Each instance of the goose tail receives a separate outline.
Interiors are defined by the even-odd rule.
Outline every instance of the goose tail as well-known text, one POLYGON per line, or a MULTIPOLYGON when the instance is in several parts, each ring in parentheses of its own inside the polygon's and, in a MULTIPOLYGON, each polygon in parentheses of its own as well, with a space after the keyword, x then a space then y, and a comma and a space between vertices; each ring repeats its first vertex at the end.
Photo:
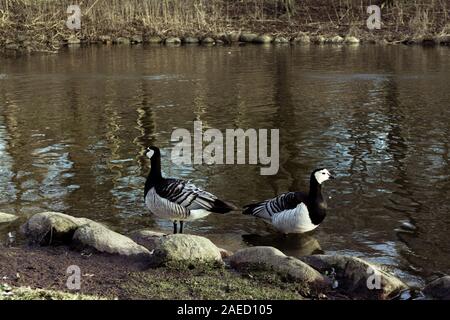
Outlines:
POLYGON ((252 203, 254 204, 249 204, 244 206, 244 209, 242 213, 246 215, 253 215, 254 213, 254 209, 260 205, 260 203, 252 203))
POLYGON ((218 199, 216 199, 213 204, 212 212, 217 213, 226 213, 234 210, 238 210, 238 207, 237 207, 233 204, 229 202, 218 199))

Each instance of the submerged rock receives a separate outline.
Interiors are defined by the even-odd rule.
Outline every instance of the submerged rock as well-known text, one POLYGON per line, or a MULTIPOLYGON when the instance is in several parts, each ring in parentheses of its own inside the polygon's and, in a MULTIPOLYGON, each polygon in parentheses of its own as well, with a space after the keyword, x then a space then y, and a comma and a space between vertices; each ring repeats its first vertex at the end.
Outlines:
POLYGON ((147 249, 139 245, 129 238, 111 230, 101 224, 86 218, 76 218, 65 214, 54 212, 44 212, 33 215, 21 228, 21 231, 33 242, 45 245, 61 243, 68 244, 75 244, 90 247, 102 252, 127 256, 149 257, 150 253, 147 249))
POLYGON ((222 265, 223 263, 220 249, 215 246, 209 239, 200 236, 183 234, 173 234, 161 238, 159 243, 154 250, 151 259, 151 264, 155 266, 159 266, 163 265, 176 267, 180 266, 185 267, 200 265, 222 265))
POLYGON ((239 41, 244 42, 248 42, 246 43, 253 42, 258 36, 259 35, 252 33, 242 33, 239 38, 239 41))
POLYGON ((431 297, 435 299, 446 300, 450 300, 450 276, 445 276, 435 280, 430 283, 424 288, 423 293, 427 296, 431 297))
POLYGON ((322 273, 329 272, 335 273, 335 278, 337 281, 337 288, 344 291, 344 293, 351 297, 365 299, 388 299, 393 297, 409 287, 400 280, 377 266, 355 257, 338 255, 313 255, 300 258, 303 261, 317 270, 322 273))
POLYGON ((232 267, 238 270, 261 270, 274 271, 281 275, 301 283, 307 287, 313 287, 317 288, 330 286, 329 280, 307 264, 295 258, 287 256, 277 249, 273 247, 263 246, 240 249, 229 258, 230 264, 232 267))
POLYGON ((1 212, 0 213, 0 223, 6 223, 11 222, 17 219, 18 219, 18 217, 14 215, 1 212))
POLYGON ((254 42, 260 44, 267 44, 272 42, 273 40, 273 39, 270 35, 266 35, 266 34, 264 35, 260 35, 254 39, 254 42))

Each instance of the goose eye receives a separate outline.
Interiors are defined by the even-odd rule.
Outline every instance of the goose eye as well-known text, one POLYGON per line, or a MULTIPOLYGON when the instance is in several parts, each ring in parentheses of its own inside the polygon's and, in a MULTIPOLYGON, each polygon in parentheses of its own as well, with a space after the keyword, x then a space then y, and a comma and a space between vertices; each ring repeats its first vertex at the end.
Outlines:
POLYGON ((325 172, 322 172, 323 175, 325 175, 325 172))

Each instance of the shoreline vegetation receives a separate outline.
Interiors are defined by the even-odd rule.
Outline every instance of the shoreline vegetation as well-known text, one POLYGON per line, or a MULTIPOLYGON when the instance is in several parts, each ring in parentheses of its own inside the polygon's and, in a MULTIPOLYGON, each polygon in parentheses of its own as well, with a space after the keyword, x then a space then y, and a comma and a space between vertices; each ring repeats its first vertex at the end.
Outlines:
POLYGON ((109 44, 137 44, 146 43, 174 45, 186 44, 223 45, 236 43, 283 44, 326 44, 351 44, 364 43, 446 45, 450 45, 450 6, 447 0, 302 0, 163 0, 159 1, 121 0, 91 0, 80 2, 81 16, 81 30, 71 30, 66 26, 68 6, 75 3, 71 0, 0 0, 0 50, 7 53, 47 52, 55 53, 64 46, 100 43, 109 44), (369 30, 366 24, 369 15, 366 7, 370 5, 378 5, 381 9, 381 29, 369 30))

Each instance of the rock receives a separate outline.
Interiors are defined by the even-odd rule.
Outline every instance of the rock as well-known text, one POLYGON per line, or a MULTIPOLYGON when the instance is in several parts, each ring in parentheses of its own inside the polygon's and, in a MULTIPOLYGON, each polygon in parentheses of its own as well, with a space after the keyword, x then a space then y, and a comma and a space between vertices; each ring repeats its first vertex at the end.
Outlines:
POLYGON ((10 50, 19 50, 19 45, 15 43, 9 43, 5 45, 5 49, 10 50))
POLYGON ((147 38, 146 41, 148 43, 154 44, 158 44, 162 42, 164 40, 161 37, 157 36, 151 36, 147 38))
POLYGON ((450 276, 445 276, 435 280, 430 283, 424 288, 423 293, 427 296, 429 296, 435 299, 446 300, 450 300, 450 276))
POLYGON ((155 249, 160 243, 161 242, 161 238, 166 236, 166 234, 159 232, 143 229, 145 230, 139 230, 134 232, 130 234, 130 238, 134 241, 140 245, 144 246, 146 248, 151 251, 155 249))
POLYGON ((218 248, 221 254, 222 259, 225 259, 231 257, 233 254, 234 253, 230 251, 222 248, 218 248))
POLYGON ((344 293, 352 297, 364 299, 388 299, 396 295, 400 292, 408 288, 408 286, 394 276, 381 269, 377 266, 355 257, 338 255, 313 255, 300 258, 303 261, 317 270, 322 273, 333 270, 336 274, 336 278, 339 290, 343 290, 344 293), (379 288, 377 288, 377 278, 379 281, 379 288))
POLYGON ((81 43, 80 39, 75 35, 71 35, 67 40, 67 44, 70 45, 76 45, 81 43))
POLYGON ((317 36, 313 38, 313 42, 317 44, 322 44, 326 42, 326 38, 324 36, 318 35, 320 36, 317 36))
POLYGON ((331 38, 330 42, 334 44, 340 44, 344 42, 344 38, 340 37, 342 36, 337 35, 335 36, 332 38, 331 38))
POLYGON ((183 42, 187 44, 195 44, 199 43, 199 39, 196 37, 185 37, 184 39, 183 37, 183 42))
POLYGON ((244 42, 248 42, 246 43, 253 42, 258 36, 259 35, 252 33, 242 33, 239 38, 239 41, 244 42))
POLYGON ((101 35, 100 37, 99 35, 99 40, 104 43, 111 43, 112 41, 111 37, 107 35, 101 35))
POLYGON ((201 43, 205 45, 211 45, 215 43, 215 40, 213 38, 209 37, 206 37, 202 39, 201 43))
POLYGON ((22 233, 32 241, 41 244, 49 244, 55 242, 70 242, 75 231, 79 226, 88 222, 87 219, 73 217, 65 214, 54 212, 44 212, 33 215, 21 228, 22 233))
POLYGON ((266 35, 266 34, 264 35, 260 35, 254 39, 254 42, 260 44, 267 44, 272 42, 273 40, 273 39, 270 35, 266 35))
POLYGON ((145 248, 136 243, 129 238, 111 230, 101 224, 85 218, 76 218, 65 214, 54 212, 44 212, 33 215, 21 228, 21 231, 31 240, 42 245, 54 244, 60 242, 67 244, 75 244, 91 247, 98 251, 128 256, 145 257, 150 257, 150 252, 145 248))
POLYGON ((230 264, 232 267, 238 270, 259 269, 271 271, 274 271, 288 278, 301 283, 306 287, 313 287, 317 288, 329 286, 330 284, 329 280, 317 271, 298 259, 287 256, 277 249, 272 247, 262 246, 240 249, 229 258, 230 264))
POLYGON ((177 45, 182 43, 181 42, 180 38, 176 37, 170 37, 166 39, 165 40, 165 44, 177 45))
POLYGON ((357 38, 353 36, 346 36, 344 40, 345 43, 350 44, 359 44, 360 42, 361 41, 357 38))
POLYGON ((179 267, 177 266, 206 265, 214 265, 223 264, 220 250, 208 239, 200 236, 181 234, 174 234, 161 238, 160 244, 153 250, 151 265, 158 266, 165 265, 179 267))
POLYGON ((272 41, 276 44, 285 44, 289 43, 289 40, 287 38, 283 37, 277 37, 272 41))
POLYGON ((78 227, 73 235, 73 241, 83 245, 94 248, 98 251, 113 254, 117 254, 130 257, 144 257, 150 258, 150 254, 149 250, 140 245, 139 245, 129 238, 125 236, 113 231, 98 223, 92 221, 87 224, 78 227))
POLYGON ((240 40, 240 36, 241 36, 240 32, 235 31, 231 31, 233 32, 230 32, 226 34, 228 42, 232 43, 234 42, 238 42, 240 40))
POLYGON ((223 40, 219 39, 217 39, 215 43, 217 45, 223 45, 225 42, 223 40))
POLYGON ((310 37, 306 34, 302 34, 298 36, 293 39, 293 42, 303 44, 309 44, 311 41, 310 37))
POLYGON ((446 44, 450 44, 450 35, 439 35, 441 36, 437 36, 435 40, 437 42, 435 43, 446 44))
POLYGON ((17 219, 18 219, 18 217, 14 215, 1 212, 0 213, 0 223, 6 223, 11 222, 17 219))
POLYGON ((143 42, 143 39, 141 35, 136 35, 138 34, 134 35, 131 38, 131 43, 138 44, 143 42))
POLYGON ((115 39, 114 38, 114 43, 117 44, 129 45, 130 43, 130 39, 125 37, 119 37, 115 39))

